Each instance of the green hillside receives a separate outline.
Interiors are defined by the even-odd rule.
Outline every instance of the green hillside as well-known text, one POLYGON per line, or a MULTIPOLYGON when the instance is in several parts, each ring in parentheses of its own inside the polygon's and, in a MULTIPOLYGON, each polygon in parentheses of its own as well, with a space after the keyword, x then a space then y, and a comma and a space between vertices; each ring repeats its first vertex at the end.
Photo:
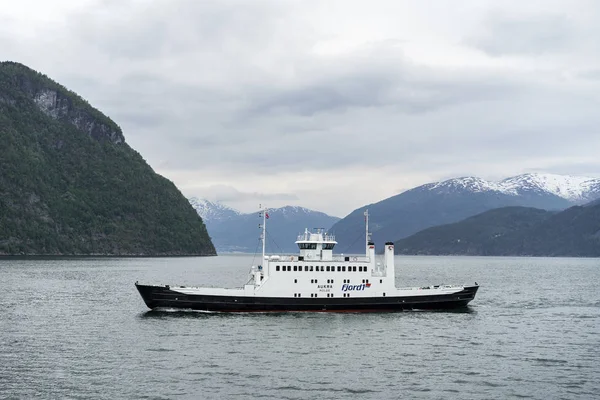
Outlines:
POLYGON ((2 62, 0 66, 0 254, 50 254, 163 255, 213 255, 215 251, 201 219, 172 182, 155 173, 139 154, 126 144, 121 130, 112 120, 93 108, 83 99, 46 77, 18 63, 2 62))
POLYGON ((572 207, 561 212, 550 212, 533 208, 517 207, 505 207, 485 212, 456 223, 429 228, 396 242, 395 250, 397 254, 450 255, 534 256, 561 256, 594 257, 600 256, 600 203, 596 202, 583 207, 581 206, 572 207))

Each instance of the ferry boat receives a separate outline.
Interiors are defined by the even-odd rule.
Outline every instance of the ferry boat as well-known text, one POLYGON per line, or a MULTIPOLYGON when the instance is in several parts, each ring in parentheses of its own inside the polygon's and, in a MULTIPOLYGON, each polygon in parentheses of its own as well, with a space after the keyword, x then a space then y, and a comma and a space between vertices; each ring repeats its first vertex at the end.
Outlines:
POLYGON ((356 256, 334 255, 333 250, 337 243, 334 236, 321 229, 307 230, 298 236, 296 242, 300 254, 288 255, 265 255, 267 209, 261 211, 262 223, 262 258, 261 265, 252 266, 249 281, 241 288, 222 288, 135 284, 146 305, 151 309, 162 308, 188 309, 218 312, 295 312, 303 311, 324 312, 376 312, 420 309, 441 310, 465 307, 476 295, 479 285, 434 285, 418 287, 395 288, 394 242, 386 242, 382 263, 376 263, 375 244, 371 242, 368 227, 368 211, 365 212, 365 254, 356 256))

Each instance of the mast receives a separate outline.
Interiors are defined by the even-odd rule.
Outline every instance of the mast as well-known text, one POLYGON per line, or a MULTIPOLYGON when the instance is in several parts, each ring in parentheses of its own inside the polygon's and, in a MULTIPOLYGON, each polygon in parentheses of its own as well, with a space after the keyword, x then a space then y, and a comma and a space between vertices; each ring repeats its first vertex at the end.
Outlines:
POLYGON ((364 211, 365 221, 365 249, 367 257, 369 256, 369 240, 370 242, 368 225, 369 221, 369 216, 368 209, 364 211))
MULTIPOLYGON (((264 262, 265 257, 266 239, 266 220, 268 217, 268 209, 264 208, 262 212, 263 221, 262 226, 262 232, 261 236, 262 246, 262 259, 261 263, 264 262)), ((259 205, 259 208, 262 208, 262 205, 259 205)))
POLYGON ((265 208, 263 214, 263 220, 262 247, 262 253, 263 261, 265 258, 266 238, 266 217, 268 210, 269 209, 265 208))

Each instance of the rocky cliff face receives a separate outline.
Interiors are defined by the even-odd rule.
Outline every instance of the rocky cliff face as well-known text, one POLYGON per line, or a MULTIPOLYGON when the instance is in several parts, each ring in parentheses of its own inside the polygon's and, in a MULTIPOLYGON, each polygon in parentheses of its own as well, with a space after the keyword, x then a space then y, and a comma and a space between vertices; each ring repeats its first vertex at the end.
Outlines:
POLYGON ((33 101, 44 114, 56 120, 64 120, 74 125, 81 131, 89 135, 97 140, 108 140, 115 144, 124 143, 124 138, 122 132, 114 127, 105 124, 99 121, 91 115, 85 110, 77 108, 73 105, 71 100, 60 92, 52 89, 42 89, 33 95, 33 101))
MULTIPOLYGON (((32 100, 39 110, 52 119, 67 122, 73 125, 78 129, 99 141, 107 140, 115 144, 124 143, 125 139, 121 130, 113 121, 98 112, 94 112, 86 102, 74 93, 50 80, 45 80, 43 75, 34 73, 28 68, 17 63, 6 62, 2 64, 21 70, 12 77, 13 83, 19 90, 20 94, 32 100)), ((11 97, 7 92, 0 96, 0 101, 14 106, 18 100, 11 97)))

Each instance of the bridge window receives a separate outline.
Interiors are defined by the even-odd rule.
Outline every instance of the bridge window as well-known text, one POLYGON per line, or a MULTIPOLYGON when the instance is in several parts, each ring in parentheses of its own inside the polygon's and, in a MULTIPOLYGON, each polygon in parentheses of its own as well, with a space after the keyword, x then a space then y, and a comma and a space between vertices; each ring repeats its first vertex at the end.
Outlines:
POLYGON ((341 266, 338 266, 337 268, 337 272, 340 272, 341 270, 341 266))
POLYGON ((294 272, 297 272, 297 267, 295 264, 293 268, 294 272))
POLYGON ((344 266, 342 266, 342 272, 345 272, 346 271, 346 267, 344 266))
POLYGON ((325 271, 325 267, 323 266, 320 267, 321 272, 324 272, 325 271))
POLYGON ((278 264, 276 267, 276 271, 280 271, 280 267, 278 264))
POLYGON ((333 243, 323 243, 322 248, 325 250, 332 250, 334 248, 335 244, 333 243))
POLYGON ((308 271, 309 269, 309 267, 307 266, 305 266, 305 271, 308 271))
POLYGON ((313 267, 311 264, 310 268, 310 272, 313 272, 313 267))
POLYGON ((382 283, 382 279, 380 279, 380 283, 382 283))
POLYGON ((385 291, 383 294, 383 297, 387 296, 386 295, 385 291))
POLYGON ((317 244, 315 243, 298 243, 299 249, 304 250, 316 250, 317 246, 317 244))
POLYGON ((330 272, 330 266, 327 266, 326 269, 327 272, 330 272))
POLYGON ((294 283, 297 283, 297 279, 294 279, 294 283))

